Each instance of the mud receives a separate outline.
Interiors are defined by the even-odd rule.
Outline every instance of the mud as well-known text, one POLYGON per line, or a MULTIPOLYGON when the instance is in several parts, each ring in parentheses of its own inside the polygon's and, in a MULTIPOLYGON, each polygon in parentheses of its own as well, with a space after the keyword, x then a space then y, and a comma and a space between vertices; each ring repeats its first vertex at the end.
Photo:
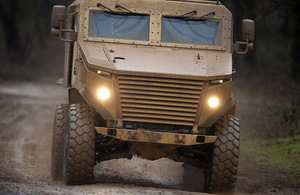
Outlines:
MULTIPOLYGON (((155 161, 151 161, 136 157, 134 157, 130 160, 126 159, 113 160, 100 163, 95 167, 96 184, 79 186, 66 186, 61 183, 56 183, 52 181, 50 174, 50 159, 53 117, 56 104, 67 103, 67 90, 59 86, 46 84, 28 83, 5 83, 1 82, 0 88, 0 194, 202 194, 195 191, 203 191, 203 177, 202 170, 196 168, 182 163, 174 162, 168 159, 160 159, 155 161)), ((241 154, 237 186, 233 194, 300 194, 300 186, 296 179, 291 178, 287 174, 269 166, 256 165, 253 154, 245 153, 242 149, 241 154)))

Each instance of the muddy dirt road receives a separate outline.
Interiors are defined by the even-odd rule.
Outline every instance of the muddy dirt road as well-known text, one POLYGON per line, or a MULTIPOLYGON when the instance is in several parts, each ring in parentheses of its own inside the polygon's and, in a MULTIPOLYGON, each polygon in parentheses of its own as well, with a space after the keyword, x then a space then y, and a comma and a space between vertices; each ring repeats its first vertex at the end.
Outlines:
MULTIPOLYGON (((131 160, 123 159, 107 161, 97 165, 95 169, 96 183, 91 185, 77 186, 66 186, 60 183, 54 183, 51 178, 50 173, 50 159, 53 117, 56 104, 67 103, 66 90, 59 86, 46 84, 26 83, 0 83, 0 90, 0 194, 202 194, 194 191, 202 190, 202 183, 203 178, 202 171, 193 167, 174 162, 168 159, 162 159, 155 161, 149 161, 135 157, 131 160)), ((300 186, 298 182, 278 170, 269 166, 258 166, 253 159, 253 154, 247 154, 242 149, 241 154, 238 181, 234 194, 300 194, 300 186)))

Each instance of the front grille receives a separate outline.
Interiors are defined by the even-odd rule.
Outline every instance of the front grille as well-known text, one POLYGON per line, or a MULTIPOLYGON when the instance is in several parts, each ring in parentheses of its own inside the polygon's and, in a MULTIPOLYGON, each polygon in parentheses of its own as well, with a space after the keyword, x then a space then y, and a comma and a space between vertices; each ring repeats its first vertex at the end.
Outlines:
POLYGON ((144 122, 151 123, 182 125, 193 126, 197 111, 199 100, 204 83, 204 81, 199 80, 177 79, 170 78, 148 77, 136 76, 118 75, 119 81, 121 108, 123 121, 144 122))

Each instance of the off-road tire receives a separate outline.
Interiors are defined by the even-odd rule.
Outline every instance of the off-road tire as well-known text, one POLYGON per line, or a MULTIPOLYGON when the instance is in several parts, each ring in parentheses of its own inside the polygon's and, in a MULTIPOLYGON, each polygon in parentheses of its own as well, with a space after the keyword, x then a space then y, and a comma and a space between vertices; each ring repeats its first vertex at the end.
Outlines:
POLYGON ((211 158, 207 173, 205 187, 208 192, 226 192, 230 191, 234 188, 236 183, 238 166, 239 154, 239 120, 231 115, 225 115, 219 119, 213 127, 214 133, 217 137, 213 147, 212 158, 211 158))
POLYGON ((64 151, 65 141, 68 125, 68 113, 69 105, 58 105, 55 112, 53 129, 52 144, 51 168, 51 175, 54 181, 62 181, 63 179, 63 169, 64 151))
POLYGON ((93 173, 94 169, 95 149, 95 133, 96 113, 94 109, 89 106, 85 104, 71 104, 69 110, 69 127, 67 135, 67 141, 65 149, 66 157, 65 156, 64 176, 64 180, 67 185, 78 185, 92 183, 94 177, 93 173))

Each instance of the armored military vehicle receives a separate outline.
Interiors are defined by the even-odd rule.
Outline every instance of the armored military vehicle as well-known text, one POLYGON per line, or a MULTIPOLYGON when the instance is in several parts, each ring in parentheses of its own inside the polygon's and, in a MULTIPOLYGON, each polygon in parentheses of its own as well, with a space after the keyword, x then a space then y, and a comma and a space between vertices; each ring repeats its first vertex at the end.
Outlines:
POLYGON ((204 170, 205 174, 205 189, 212 192, 233 189, 236 183, 239 154, 239 121, 235 116, 235 100, 232 94, 232 53, 244 54, 253 48, 254 34, 254 22, 250 20, 242 20, 242 41, 233 42, 233 17, 226 7, 218 1, 186 0, 76 0, 69 6, 53 6, 51 35, 58 36, 65 44, 64 78, 60 81, 68 90, 68 104, 57 106, 54 122, 52 157, 52 176, 54 180, 62 180, 67 184, 85 184, 93 182, 93 172, 96 162, 117 158, 131 158, 134 154, 151 160, 167 157, 177 161, 189 163, 204 170))

